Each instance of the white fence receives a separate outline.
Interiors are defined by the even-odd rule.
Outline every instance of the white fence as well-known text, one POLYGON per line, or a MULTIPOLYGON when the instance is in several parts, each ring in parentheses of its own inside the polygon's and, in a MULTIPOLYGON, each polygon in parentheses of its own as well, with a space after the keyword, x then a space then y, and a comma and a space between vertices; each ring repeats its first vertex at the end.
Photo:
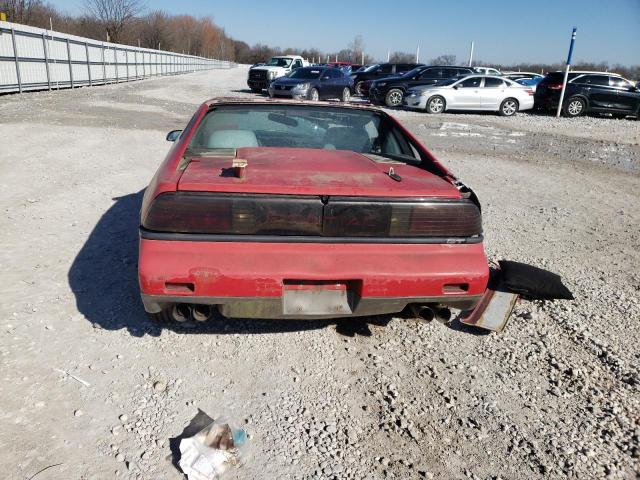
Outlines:
POLYGON ((0 93, 82 86, 88 86, 134 80, 163 75, 174 75, 215 68, 229 68, 234 65, 229 62, 157 50, 114 44, 18 24, 0 21, 0 93))

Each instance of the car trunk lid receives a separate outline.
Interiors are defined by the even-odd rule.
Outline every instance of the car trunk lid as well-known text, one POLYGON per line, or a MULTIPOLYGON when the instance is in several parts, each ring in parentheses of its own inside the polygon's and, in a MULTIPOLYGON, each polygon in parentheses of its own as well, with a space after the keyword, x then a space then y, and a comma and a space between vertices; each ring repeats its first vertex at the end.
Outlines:
POLYGON ((366 155, 349 151, 300 148, 279 148, 261 147, 236 149, 236 156, 198 156, 190 157, 178 184, 178 190, 187 191, 298 195, 391 197, 461 198, 460 194, 456 187, 441 177, 420 168, 374 155, 366 155), (246 173, 243 178, 235 177, 232 167, 233 158, 247 160, 246 173), (401 180, 394 180, 389 174, 390 168, 401 180))

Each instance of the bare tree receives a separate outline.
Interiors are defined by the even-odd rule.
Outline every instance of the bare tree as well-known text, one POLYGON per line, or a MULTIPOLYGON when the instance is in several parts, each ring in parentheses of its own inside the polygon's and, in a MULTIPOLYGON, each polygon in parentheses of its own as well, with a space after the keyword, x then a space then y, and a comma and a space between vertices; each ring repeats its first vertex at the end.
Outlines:
POLYGON ((144 8, 142 0, 85 0, 85 6, 89 15, 94 17, 104 25, 110 41, 115 42, 119 42, 125 29, 144 8))
POLYGON ((390 54, 390 63, 410 63, 414 62, 416 57, 414 53, 410 53, 397 51, 390 54))
POLYGON ((441 55, 435 58, 430 60, 429 64, 432 65, 455 65, 456 63, 456 55, 448 54, 446 55, 441 55))
POLYGON ((33 13, 35 9, 42 6, 42 0, 0 0, 0 11, 7 14, 8 21, 24 24, 29 24, 33 13))
POLYGON ((361 35, 356 35, 353 41, 349 44, 348 49, 350 52, 350 56, 349 60, 354 63, 359 63, 362 59, 365 46, 361 35))
POLYGON ((165 47, 163 48, 171 48, 172 44, 169 29, 170 20, 168 15, 163 11, 159 10, 150 13, 145 17, 140 20, 139 31, 141 43, 141 46, 148 48, 157 48, 159 44, 165 47))

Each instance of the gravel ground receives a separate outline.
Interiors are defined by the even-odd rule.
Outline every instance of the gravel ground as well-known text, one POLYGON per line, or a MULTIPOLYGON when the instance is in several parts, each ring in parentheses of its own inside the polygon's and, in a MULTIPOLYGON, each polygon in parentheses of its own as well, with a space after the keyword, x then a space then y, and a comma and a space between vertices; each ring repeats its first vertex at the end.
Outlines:
POLYGON ((637 478, 640 473, 639 369, 640 209, 637 199, 640 131, 637 121, 586 117, 573 120, 521 114, 507 120, 491 115, 446 114, 437 117, 408 111, 396 114, 441 160, 477 191, 483 205, 487 252, 493 261, 505 258, 529 263, 560 273, 577 298, 572 302, 521 302, 502 335, 390 317, 371 318, 366 322, 221 320, 204 325, 160 327, 147 321, 138 297, 136 274, 137 212, 143 190, 167 150, 164 133, 184 125, 198 102, 216 95, 245 95, 245 68, 110 86, 0 97, 2 231, 0 257, 4 275, 1 315, 0 464, 6 478, 26 479, 47 467, 36 479, 182 478, 171 462, 172 441, 201 409, 213 417, 223 415, 247 429, 250 444, 243 467, 231 473, 230 478, 443 479, 637 478))

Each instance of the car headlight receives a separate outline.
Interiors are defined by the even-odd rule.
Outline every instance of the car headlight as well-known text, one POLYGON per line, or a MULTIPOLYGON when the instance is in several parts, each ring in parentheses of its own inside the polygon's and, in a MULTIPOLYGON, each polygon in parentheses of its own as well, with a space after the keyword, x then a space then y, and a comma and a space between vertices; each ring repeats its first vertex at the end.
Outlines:
POLYGON ((275 71, 269 71, 268 74, 269 78, 273 78, 272 79, 276 77, 277 76, 277 72, 275 71))
POLYGON ((310 87, 310 83, 299 83, 301 84, 297 84, 295 88, 298 90, 308 90, 310 87))

